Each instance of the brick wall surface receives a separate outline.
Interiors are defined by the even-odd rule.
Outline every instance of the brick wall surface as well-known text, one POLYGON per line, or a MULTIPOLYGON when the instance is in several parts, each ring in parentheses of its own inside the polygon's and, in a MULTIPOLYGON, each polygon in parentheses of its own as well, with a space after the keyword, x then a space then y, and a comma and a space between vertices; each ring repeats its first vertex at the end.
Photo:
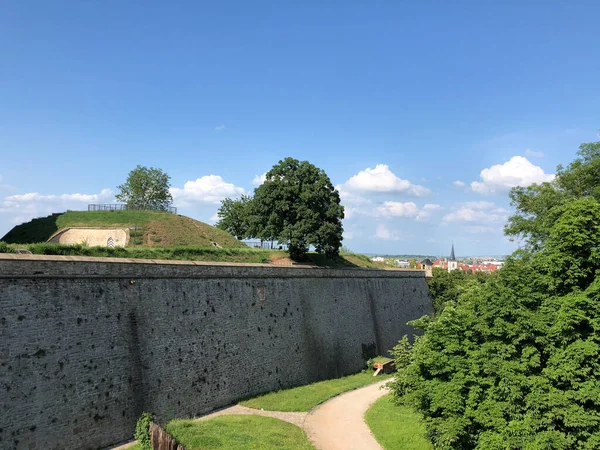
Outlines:
POLYGON ((103 258, 39 257, 28 255, 0 255, 0 448, 34 449, 101 448, 131 438, 137 418, 144 411, 154 412, 161 423, 171 418, 196 416, 253 395, 359 371, 364 366, 364 348, 384 355, 404 334, 413 332, 405 322, 433 312, 423 272, 333 269, 165 262, 128 261, 103 258))

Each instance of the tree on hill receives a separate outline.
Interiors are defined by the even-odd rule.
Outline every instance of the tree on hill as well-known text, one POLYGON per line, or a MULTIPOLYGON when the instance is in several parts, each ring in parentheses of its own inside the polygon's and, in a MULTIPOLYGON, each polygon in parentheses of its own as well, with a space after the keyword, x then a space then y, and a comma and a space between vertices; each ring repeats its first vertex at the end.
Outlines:
POLYGON ((220 220, 218 226, 238 236, 259 238, 263 240, 275 240, 288 243, 291 258, 297 260, 304 258, 312 244, 318 253, 324 253, 331 258, 337 257, 341 246, 343 227, 344 209, 340 202, 340 197, 325 172, 307 161, 301 161, 291 158, 286 158, 273 167, 266 175, 265 182, 254 191, 254 197, 235 200, 225 199, 219 211, 220 220))
POLYGON ((255 190, 253 202, 251 225, 255 230, 257 237, 266 240, 277 240, 281 242, 288 242, 290 255, 294 259, 302 259, 308 251, 310 245, 314 245, 317 251, 332 258, 338 256, 342 240, 344 209, 340 202, 340 197, 325 172, 307 161, 299 161, 289 157, 281 161, 267 172, 265 182, 255 190))
POLYGON ((243 194, 240 199, 232 200, 234 199, 228 198, 224 199, 217 213, 219 220, 216 224, 216 227, 227 231, 238 239, 243 239, 249 237, 250 229, 249 218, 251 213, 250 210, 252 197, 243 194))
POLYGON ((588 450, 600 448, 600 273, 600 203, 597 197, 600 192, 600 144, 585 144, 576 160, 565 169, 559 167, 555 181, 525 188, 516 188, 510 193, 517 210, 506 228, 510 234, 529 238, 528 246, 509 257, 502 270, 494 276, 464 284, 436 318, 423 318, 413 323, 425 332, 411 346, 405 338, 396 349, 396 366, 400 368, 392 389, 398 401, 412 405, 424 415, 428 434, 438 449, 469 449, 588 450))
POLYGON ((170 186, 170 176, 160 169, 151 167, 149 168, 138 165, 135 169, 129 172, 126 182, 117 187, 120 192, 115 196, 118 201, 126 203, 127 207, 131 209, 166 211, 172 205, 173 199, 169 190, 170 186))

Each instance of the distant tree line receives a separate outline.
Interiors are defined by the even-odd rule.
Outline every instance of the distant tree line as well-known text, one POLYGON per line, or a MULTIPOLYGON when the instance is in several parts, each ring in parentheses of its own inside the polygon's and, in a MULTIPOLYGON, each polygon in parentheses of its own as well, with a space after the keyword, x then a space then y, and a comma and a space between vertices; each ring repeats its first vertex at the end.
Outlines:
POLYGON ((459 280, 460 274, 436 275, 430 288, 439 314, 411 322, 424 333, 412 343, 405 337, 395 349, 396 365, 399 370, 392 389, 397 401, 412 406, 423 414, 430 439, 438 449, 465 449, 592 450, 600 447, 600 267, 600 142, 581 145, 576 159, 566 167, 559 166, 554 181, 513 189, 509 195, 516 210, 504 230, 509 237, 524 240, 524 246, 507 259, 503 268, 496 275, 479 279, 459 280))

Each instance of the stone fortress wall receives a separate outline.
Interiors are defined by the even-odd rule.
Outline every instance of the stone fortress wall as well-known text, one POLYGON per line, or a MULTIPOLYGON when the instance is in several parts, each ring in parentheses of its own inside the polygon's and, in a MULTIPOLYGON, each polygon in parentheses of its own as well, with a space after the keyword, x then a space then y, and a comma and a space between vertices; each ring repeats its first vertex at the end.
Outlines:
POLYGON ((405 334, 413 331, 405 322, 433 312, 424 272, 286 267, 184 262, 159 262, 105 258, 47 257, 31 255, 0 255, 0 448, 34 449, 101 448, 131 438, 136 420, 143 411, 155 412, 160 420, 199 415, 252 395, 355 372, 363 368, 365 350, 384 355, 405 334))

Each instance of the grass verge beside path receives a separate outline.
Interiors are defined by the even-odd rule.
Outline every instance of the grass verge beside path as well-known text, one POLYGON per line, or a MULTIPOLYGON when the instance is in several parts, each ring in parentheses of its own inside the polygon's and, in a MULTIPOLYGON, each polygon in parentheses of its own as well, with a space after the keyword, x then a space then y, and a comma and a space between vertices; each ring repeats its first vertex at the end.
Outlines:
POLYGON ((433 445, 425 438, 425 427, 420 421, 420 416, 408 407, 396 405, 393 400, 392 395, 387 395, 377 400, 369 409, 365 415, 365 420, 379 444, 386 450, 433 450, 433 445))
POLYGON ((333 397, 344 392, 365 386, 389 378, 389 376, 382 376, 374 377, 372 372, 368 371, 364 371, 356 374, 340 378, 318 382, 311 384, 289 389, 269 393, 240 402, 241 405, 256 409, 262 409, 271 411, 298 412, 304 412, 309 411, 316 406, 333 397))
POLYGON ((303 430, 296 426, 278 419, 259 416, 229 415, 204 421, 190 420, 175 420, 166 425, 166 431, 188 450, 202 450, 225 449, 248 450, 252 449, 271 450, 314 450, 303 430))

